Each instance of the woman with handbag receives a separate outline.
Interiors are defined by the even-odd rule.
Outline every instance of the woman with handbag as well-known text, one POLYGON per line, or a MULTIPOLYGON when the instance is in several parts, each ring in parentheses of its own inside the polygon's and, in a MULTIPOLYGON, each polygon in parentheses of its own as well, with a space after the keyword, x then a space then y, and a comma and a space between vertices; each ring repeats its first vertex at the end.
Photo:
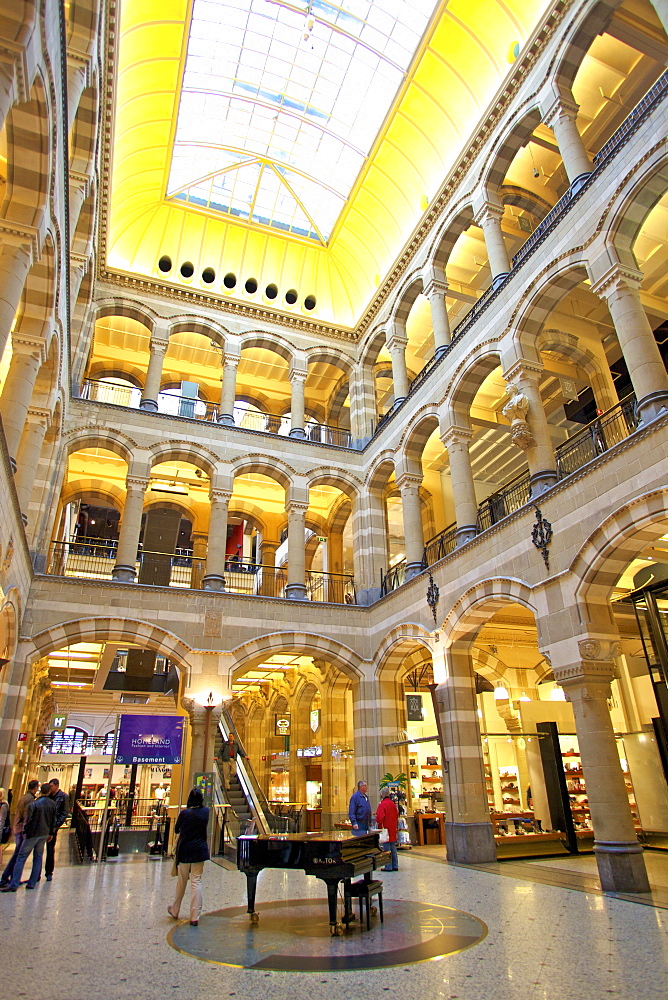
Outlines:
POLYGON ((175 849, 175 872, 178 878, 174 902, 167 912, 174 919, 178 919, 181 903, 189 881, 191 886, 190 917, 190 926, 197 926, 202 908, 201 880, 204 862, 210 859, 207 837, 207 828, 209 816, 209 809, 203 805, 203 796, 200 789, 194 787, 189 794, 186 809, 182 810, 176 821, 175 830, 178 837, 175 849))
POLYGON ((386 872, 398 870, 397 833, 398 815, 398 807, 391 797, 391 790, 385 785, 380 792, 381 799, 376 812, 377 827, 387 829, 388 839, 386 843, 380 843, 391 853, 391 864, 380 870, 386 872))

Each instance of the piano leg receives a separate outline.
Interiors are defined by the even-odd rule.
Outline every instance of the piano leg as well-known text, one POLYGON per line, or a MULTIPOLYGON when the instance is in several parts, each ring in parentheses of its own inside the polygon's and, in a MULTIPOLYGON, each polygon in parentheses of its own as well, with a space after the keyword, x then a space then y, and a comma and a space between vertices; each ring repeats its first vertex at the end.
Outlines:
POLYGON ((339 880, 337 879, 328 880, 326 880, 328 895, 329 918, 330 936, 341 936, 343 932, 343 925, 337 921, 338 888, 339 880))
POLYGON ((246 871, 247 883, 247 899, 248 903, 247 908, 251 924, 259 924, 259 914, 255 910, 255 905, 256 891, 258 872, 246 871))

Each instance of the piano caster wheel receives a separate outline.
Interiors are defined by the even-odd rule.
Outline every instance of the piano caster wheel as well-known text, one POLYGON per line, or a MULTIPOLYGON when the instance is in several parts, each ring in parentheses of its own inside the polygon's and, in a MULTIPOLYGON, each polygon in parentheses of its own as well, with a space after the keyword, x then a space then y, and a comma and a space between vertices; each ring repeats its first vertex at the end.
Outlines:
POLYGON ((378 914, 378 910, 376 906, 372 905, 370 908, 370 914, 371 916, 375 916, 378 914))
POLYGON ((249 914, 250 917, 250 921, 251 925, 255 925, 259 924, 259 915, 257 912, 253 912, 249 914))
POLYGON ((336 924, 330 924, 330 936, 343 936, 343 928, 342 924, 338 923, 336 924))

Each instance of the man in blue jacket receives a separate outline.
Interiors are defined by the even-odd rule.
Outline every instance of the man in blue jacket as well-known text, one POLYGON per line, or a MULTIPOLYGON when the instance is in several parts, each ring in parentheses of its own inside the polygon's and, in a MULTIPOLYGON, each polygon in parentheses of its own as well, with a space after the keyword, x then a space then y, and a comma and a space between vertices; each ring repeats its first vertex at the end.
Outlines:
POLYGON ((351 821, 353 834, 355 836, 360 836, 368 833, 371 820, 372 811, 367 794, 368 788, 367 784, 363 779, 357 783, 357 791, 352 795, 349 805, 349 817, 351 821))

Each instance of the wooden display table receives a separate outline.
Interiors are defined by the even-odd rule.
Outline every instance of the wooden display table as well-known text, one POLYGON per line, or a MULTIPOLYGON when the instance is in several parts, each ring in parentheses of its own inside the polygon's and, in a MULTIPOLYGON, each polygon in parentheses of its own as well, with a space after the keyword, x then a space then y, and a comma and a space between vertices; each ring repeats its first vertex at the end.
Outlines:
POLYGON ((438 812, 432 813, 415 813, 414 817, 416 828, 418 845, 441 844, 445 844, 444 821, 444 813, 438 812), (436 821, 438 825, 437 830, 425 825, 426 821, 436 821))

